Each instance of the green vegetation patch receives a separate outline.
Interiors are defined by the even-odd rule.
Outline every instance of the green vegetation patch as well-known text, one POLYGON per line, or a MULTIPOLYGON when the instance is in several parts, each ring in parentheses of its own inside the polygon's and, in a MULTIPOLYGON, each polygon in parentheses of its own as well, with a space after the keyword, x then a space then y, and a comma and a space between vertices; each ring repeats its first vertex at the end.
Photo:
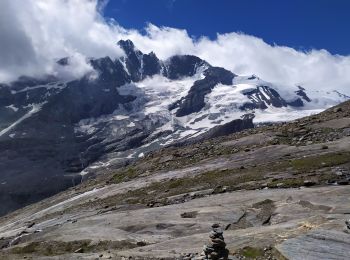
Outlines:
POLYGON ((10 249, 10 253, 15 254, 34 254, 48 256, 62 255, 62 254, 79 252, 80 253, 94 252, 98 252, 111 249, 130 249, 139 246, 131 241, 101 241, 94 243, 90 240, 78 240, 76 241, 70 241, 66 242, 60 241, 52 241, 32 242, 24 246, 20 247, 15 247, 10 249))
POLYGON ((135 178, 139 176, 139 174, 137 170, 133 167, 129 167, 123 171, 116 173, 112 178, 112 182, 115 183, 119 183, 128 181, 135 178))
POLYGON ((337 153, 329 153, 318 156, 315 156, 298 159, 292 160, 291 163, 292 167, 296 170, 300 172, 307 172, 313 170, 319 169, 323 167, 331 167, 343 164, 350 162, 350 153, 348 152, 339 152, 337 153))
POLYGON ((243 248, 238 250, 235 254, 240 259, 242 258, 247 259, 251 259, 262 260, 269 259, 284 260, 288 260, 278 252, 275 248, 267 247, 265 249, 249 246, 247 246, 243 248))
POLYGON ((248 247, 243 248, 240 252, 240 254, 249 259, 255 259, 259 257, 263 257, 264 255, 264 250, 262 249, 248 246, 248 247))
POLYGON ((268 187, 271 188, 296 188, 304 185, 304 179, 302 178, 288 178, 290 179, 285 179, 273 181, 269 183, 268 182, 268 187))

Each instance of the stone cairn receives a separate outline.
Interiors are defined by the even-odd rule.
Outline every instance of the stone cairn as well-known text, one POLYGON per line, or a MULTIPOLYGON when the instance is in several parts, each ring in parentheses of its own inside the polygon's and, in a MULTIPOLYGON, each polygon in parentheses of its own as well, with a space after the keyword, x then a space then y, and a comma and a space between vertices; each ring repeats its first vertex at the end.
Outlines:
POLYGON ((227 260, 229 251, 226 248, 226 244, 224 240, 223 233, 223 231, 219 224, 213 224, 212 227, 212 231, 211 231, 209 236, 210 240, 209 244, 204 246, 203 249, 203 253, 200 255, 204 256, 200 259, 224 260, 227 260))

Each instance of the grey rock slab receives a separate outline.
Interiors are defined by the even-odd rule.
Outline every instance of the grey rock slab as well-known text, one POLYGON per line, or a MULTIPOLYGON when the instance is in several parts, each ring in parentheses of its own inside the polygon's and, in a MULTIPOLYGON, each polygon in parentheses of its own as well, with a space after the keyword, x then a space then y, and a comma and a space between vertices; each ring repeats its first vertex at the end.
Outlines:
MULTIPOLYGON (((185 203, 169 205, 156 208, 133 208, 121 210, 116 210, 100 214, 97 209, 79 215, 65 214, 45 220, 35 219, 36 227, 44 231, 26 237, 26 242, 37 241, 73 241, 85 239, 90 239, 94 241, 105 240, 116 241, 127 240, 148 242, 145 246, 119 252, 128 255, 143 257, 144 256, 162 256, 167 257, 175 255, 169 252, 175 250, 177 254, 186 253, 201 252, 203 245, 208 243, 208 234, 213 223, 219 223, 224 227, 230 223, 236 223, 246 211, 247 220, 254 225, 245 229, 229 230, 224 231, 225 241, 228 249, 235 250, 247 246, 263 247, 281 243, 285 240, 299 236, 304 234, 312 229, 337 230, 340 234, 345 227, 345 220, 347 216, 343 213, 349 211, 350 189, 345 186, 328 186, 294 189, 277 189, 246 191, 239 191, 194 199, 185 203), (260 210, 252 206, 267 199, 272 200, 276 208, 271 218, 271 225, 262 226, 256 220, 260 210), (196 218, 182 218, 181 213, 196 211, 196 218)), ((32 207, 29 211, 23 210, 23 215, 19 214, 13 219, 8 219, 0 228, 0 237, 8 237, 19 233, 22 229, 27 227, 30 213, 35 214, 32 207)), ((93 193, 88 193, 66 203, 73 206, 85 200, 96 196, 103 197, 107 192, 112 194, 118 191, 117 185, 113 185, 110 190, 105 189, 97 190, 93 193)), ((41 216, 53 212, 64 204, 44 212, 40 206, 37 216, 41 216)))
POLYGON ((330 230, 315 230, 295 238, 289 239, 282 243, 276 247, 279 252, 288 259, 293 260, 319 260, 323 259, 328 260, 332 259, 337 260, 341 260, 350 259, 350 235, 343 232, 336 231, 330 230))
POLYGON ((350 126, 350 118, 337 118, 339 119, 335 119, 331 120, 316 124, 312 125, 311 127, 315 129, 321 128, 325 128, 340 129, 345 128, 350 126))
POLYGON ((274 139, 274 137, 272 133, 258 133, 256 134, 255 134, 243 137, 236 140, 227 141, 222 143, 223 146, 227 146, 240 147, 256 145, 261 145, 266 144, 274 139))

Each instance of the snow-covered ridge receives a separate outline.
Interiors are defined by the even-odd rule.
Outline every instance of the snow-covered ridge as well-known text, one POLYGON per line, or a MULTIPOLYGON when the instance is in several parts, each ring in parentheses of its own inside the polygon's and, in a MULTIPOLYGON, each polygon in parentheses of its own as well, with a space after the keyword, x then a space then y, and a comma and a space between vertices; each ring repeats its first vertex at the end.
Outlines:
MULTIPOLYGON (((160 145, 167 145, 173 142, 204 133, 213 127, 227 123, 233 120, 241 118, 245 113, 251 113, 255 115, 254 121, 258 123, 265 122, 271 122, 291 120, 320 112, 325 108, 346 100, 345 96, 337 95, 329 95, 335 93, 329 93, 325 96, 310 95, 312 102, 308 102, 304 100, 304 106, 299 108, 288 105, 276 108, 275 106, 266 103, 266 109, 241 110, 243 105, 250 102, 254 99, 258 102, 258 98, 253 95, 248 98, 247 93, 258 89, 267 101, 273 98, 270 93, 267 93, 265 87, 278 91, 282 87, 277 87, 273 84, 262 80, 254 75, 250 76, 236 76, 233 80, 232 85, 226 85, 220 84, 216 85, 210 93, 206 95, 205 100, 206 106, 200 111, 187 116, 179 117, 176 116, 176 110, 170 111, 169 106, 187 95, 196 80, 204 79, 203 71, 207 68, 204 66, 197 74, 191 77, 187 77, 177 80, 171 80, 159 75, 147 78, 142 81, 125 85, 118 89, 122 95, 136 95, 137 99, 134 101, 133 110, 131 116, 133 118, 142 115, 160 119, 165 123, 156 129, 151 136, 168 131, 173 133, 161 139, 160 145)), ((284 99, 291 101, 302 98, 296 94, 299 88, 295 85, 294 88, 282 91, 284 99)))
POLYGON ((217 84, 210 93, 205 96, 205 107, 198 112, 186 116, 176 117, 176 110, 170 110, 169 106, 187 96, 195 82, 204 78, 205 68, 200 70, 193 76, 172 80, 160 75, 148 77, 141 81, 128 83, 118 88, 118 92, 122 95, 132 95, 137 98, 125 107, 122 105, 110 115, 80 121, 75 130, 81 133, 92 134, 100 128, 101 123, 110 129, 110 134, 125 134, 136 129, 145 128, 150 129, 149 141, 139 147, 127 152, 119 152, 107 158, 104 162, 97 162, 81 173, 85 175, 101 167, 108 167, 112 163, 127 158, 131 159, 141 157, 144 153, 157 147, 161 147, 172 143, 201 135, 216 126, 222 125, 241 118, 246 114, 255 114, 254 123, 271 122, 279 122, 287 120, 291 120, 318 113, 329 106, 347 100, 344 96, 335 93, 310 94, 306 91, 312 101, 308 102, 304 100, 304 106, 298 107, 287 105, 283 107, 276 107, 266 102, 266 109, 242 109, 243 105, 253 101, 260 102, 259 96, 247 95, 247 93, 259 90, 260 95, 269 101, 273 98, 266 88, 278 91, 285 100, 295 100, 301 97, 295 93, 300 89, 296 86, 282 91, 273 84, 262 80, 255 76, 236 76, 230 85, 217 84))

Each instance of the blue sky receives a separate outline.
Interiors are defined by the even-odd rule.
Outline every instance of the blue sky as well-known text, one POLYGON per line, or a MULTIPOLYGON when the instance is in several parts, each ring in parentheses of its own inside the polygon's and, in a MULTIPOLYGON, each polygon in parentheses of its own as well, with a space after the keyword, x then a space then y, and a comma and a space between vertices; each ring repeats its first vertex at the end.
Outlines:
POLYGON ((350 36, 349 32, 350 20, 350 0, 344 0, 226 0, 109 0, 104 13, 106 17, 113 17, 122 27, 142 30, 148 22, 152 23, 158 26, 165 26, 186 29, 191 36, 196 37, 204 35, 214 39, 217 33, 240 32, 256 36, 271 44, 284 45, 303 50, 316 49, 326 49, 333 54, 350 55, 350 36))

